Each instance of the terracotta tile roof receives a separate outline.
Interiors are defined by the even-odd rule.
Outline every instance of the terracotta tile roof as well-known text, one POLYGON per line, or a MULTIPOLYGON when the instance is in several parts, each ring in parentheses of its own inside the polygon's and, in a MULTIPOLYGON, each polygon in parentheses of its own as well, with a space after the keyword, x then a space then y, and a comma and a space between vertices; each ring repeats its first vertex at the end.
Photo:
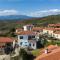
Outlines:
POLYGON ((56 31, 56 32, 53 33, 55 34, 60 34, 60 31, 56 31))
POLYGON ((60 28, 55 28, 55 30, 60 30, 60 28))
MULTIPOLYGON (((45 48, 48 48, 49 51, 53 50, 59 47, 55 45, 50 45, 47 47, 45 48)), ((45 49, 44 48, 44 50, 45 50, 45 49)))
POLYGON ((22 32, 17 32, 18 35, 35 35, 36 33, 32 31, 20 31, 22 32))
POLYGON ((39 31, 44 29, 40 27, 33 27, 34 28, 31 30, 35 31, 39 30, 39 31))
MULTIPOLYGON (((49 52, 50 51, 57 48, 57 46, 55 45, 50 45, 47 47, 44 48, 48 48, 49 52)), ((45 49, 44 49, 39 53, 44 53, 45 49)))
POLYGON ((0 37, 0 43, 4 43, 13 42, 13 39, 8 37, 0 37))
POLYGON ((56 31, 60 30, 60 28, 45 28, 43 29, 50 30, 56 31))
POLYGON ((60 22, 59 24, 50 24, 47 26, 60 26, 60 22))
POLYGON ((54 28, 43 28, 46 30, 52 30, 52 31, 56 29, 54 28))
POLYGON ((54 26, 56 24, 48 24, 48 26, 54 26))
POLYGON ((50 52, 47 54, 43 53, 37 57, 36 58, 35 60, 60 60, 60 47, 56 46, 50 46, 49 45, 48 50, 50 49, 50 52))

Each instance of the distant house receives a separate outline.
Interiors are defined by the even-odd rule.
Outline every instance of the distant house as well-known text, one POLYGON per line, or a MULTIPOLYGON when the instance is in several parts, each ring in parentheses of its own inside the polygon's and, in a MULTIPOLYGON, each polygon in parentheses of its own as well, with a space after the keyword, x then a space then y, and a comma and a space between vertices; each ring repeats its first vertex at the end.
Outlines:
POLYGON ((19 46, 25 48, 25 47, 29 47, 33 49, 36 49, 36 42, 35 38, 36 34, 32 31, 22 31, 18 33, 17 34, 18 38, 18 42, 19 46))
POLYGON ((54 37, 58 34, 54 34, 56 33, 60 32, 60 28, 44 28, 43 30, 43 34, 45 34, 52 37, 54 37), (57 32, 57 31, 58 31, 58 32, 57 32))
POLYGON ((43 29, 43 34, 46 34, 51 36, 52 38, 53 34, 53 32, 56 30, 53 28, 47 28, 43 29))

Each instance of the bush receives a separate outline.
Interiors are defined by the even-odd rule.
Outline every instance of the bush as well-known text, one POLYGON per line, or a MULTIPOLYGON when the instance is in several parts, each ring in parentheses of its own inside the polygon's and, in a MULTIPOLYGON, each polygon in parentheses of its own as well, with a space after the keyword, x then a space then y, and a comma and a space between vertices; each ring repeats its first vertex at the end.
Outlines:
POLYGON ((33 60, 34 56, 33 55, 28 53, 28 52, 25 51, 27 50, 21 49, 20 52, 20 59, 25 60, 33 60))

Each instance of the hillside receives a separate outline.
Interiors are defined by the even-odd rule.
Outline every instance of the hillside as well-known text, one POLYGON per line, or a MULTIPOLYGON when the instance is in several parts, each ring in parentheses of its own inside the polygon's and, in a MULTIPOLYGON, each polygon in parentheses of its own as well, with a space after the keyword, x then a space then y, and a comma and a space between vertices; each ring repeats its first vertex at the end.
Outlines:
POLYGON ((38 18, 28 19, 25 21, 21 21, 26 24, 30 23, 35 24, 35 23, 38 24, 43 24, 56 23, 60 23, 60 15, 50 15, 52 16, 47 16, 42 18, 38 18))
POLYGON ((21 27, 26 24, 34 24, 36 26, 47 26, 47 24, 52 23, 60 23, 60 15, 51 15, 53 16, 49 16, 41 18, 33 18, 21 20, 0 20, 0 36, 7 36, 5 35, 10 36, 11 36, 13 31, 13 29, 15 29, 21 27))

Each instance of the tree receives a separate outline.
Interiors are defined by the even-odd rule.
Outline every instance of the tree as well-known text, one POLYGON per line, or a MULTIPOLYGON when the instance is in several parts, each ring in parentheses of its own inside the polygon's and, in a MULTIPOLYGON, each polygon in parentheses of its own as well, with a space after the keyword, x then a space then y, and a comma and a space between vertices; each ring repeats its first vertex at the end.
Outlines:
POLYGON ((26 52, 26 50, 22 49, 20 51, 20 60, 33 60, 34 58, 34 57, 30 52, 26 52))

